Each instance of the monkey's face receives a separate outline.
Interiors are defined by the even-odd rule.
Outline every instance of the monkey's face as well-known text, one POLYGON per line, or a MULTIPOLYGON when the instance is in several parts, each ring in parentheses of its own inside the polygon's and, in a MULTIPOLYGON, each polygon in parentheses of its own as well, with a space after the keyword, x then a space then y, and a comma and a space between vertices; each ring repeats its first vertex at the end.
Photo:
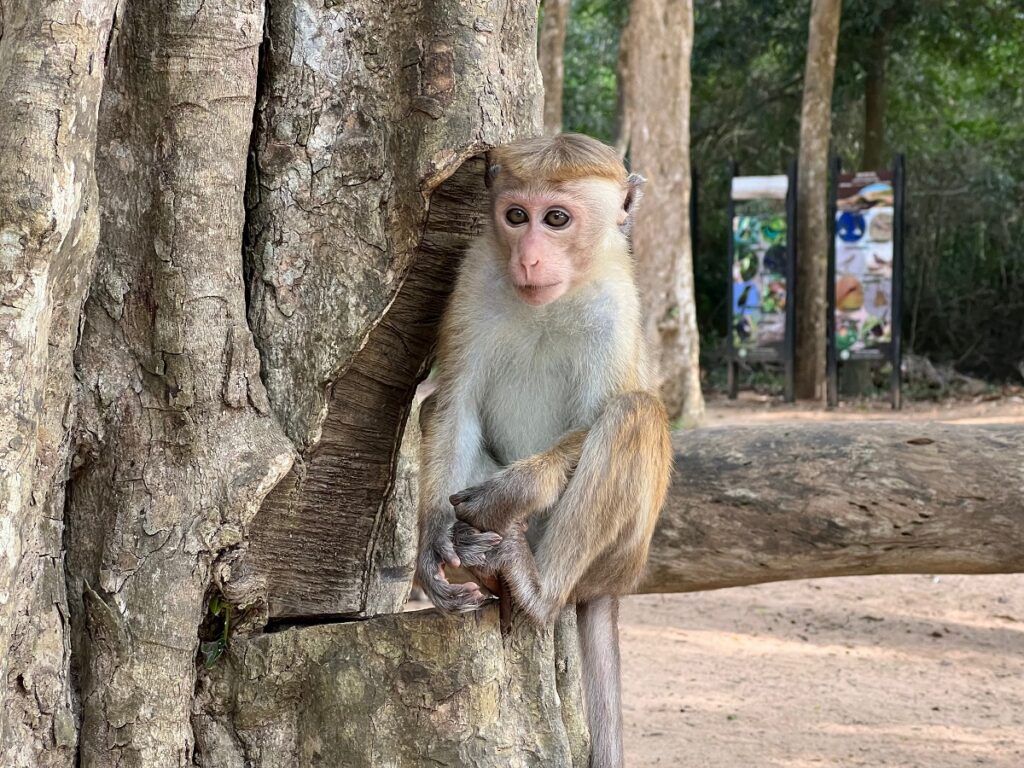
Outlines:
POLYGON ((586 180, 557 185, 548 185, 501 191, 494 200, 494 224, 500 254, 506 258, 511 282, 519 298, 530 306, 541 306, 551 303, 592 276, 612 238, 618 244, 622 237, 619 230, 626 191, 621 185, 602 180, 586 180))

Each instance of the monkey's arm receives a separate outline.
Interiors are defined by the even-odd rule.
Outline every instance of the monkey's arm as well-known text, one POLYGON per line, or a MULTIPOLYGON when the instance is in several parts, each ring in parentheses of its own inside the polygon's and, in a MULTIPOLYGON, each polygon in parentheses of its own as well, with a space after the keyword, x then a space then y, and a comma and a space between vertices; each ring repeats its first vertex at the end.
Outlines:
POLYGON ((444 395, 445 390, 439 387, 439 393, 429 397, 422 405, 420 421, 423 434, 421 447, 419 489, 419 552, 417 560, 417 580, 436 607, 447 612, 463 612, 475 610, 488 599, 477 583, 451 584, 444 573, 445 564, 453 567, 482 565, 486 554, 502 539, 498 534, 481 532, 464 523, 457 522, 447 495, 473 478, 493 470, 493 463, 488 460, 482 445, 479 424, 472 413, 460 407, 460 400, 444 395))
POLYGON ((527 521, 531 517, 555 505, 565 490, 580 458, 587 432, 575 431, 566 434, 557 444, 548 450, 515 462, 502 469, 482 484, 465 489, 451 496, 450 501, 458 518, 479 530, 503 532, 511 525, 527 521))
POLYGON ((516 604, 537 624, 549 623, 569 600, 582 601, 629 592, 642 572, 654 526, 668 487, 672 451, 665 409, 654 395, 638 392, 616 396, 585 437, 574 473, 550 514, 535 555, 527 542, 521 526, 513 524, 488 560, 507 583, 516 604))

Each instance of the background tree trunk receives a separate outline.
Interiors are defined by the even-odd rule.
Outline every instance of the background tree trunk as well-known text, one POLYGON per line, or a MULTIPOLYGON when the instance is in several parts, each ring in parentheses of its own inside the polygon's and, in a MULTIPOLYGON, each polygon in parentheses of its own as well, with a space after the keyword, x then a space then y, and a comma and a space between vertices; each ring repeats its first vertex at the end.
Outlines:
POLYGON ((632 127, 630 121, 632 116, 628 108, 629 103, 628 90, 631 81, 630 74, 630 65, 629 38, 623 33, 620 37, 616 68, 617 92, 616 119, 616 141, 615 145, 620 155, 624 158, 629 151, 632 127))
POLYGON ((867 48, 864 62, 865 74, 864 124, 863 147, 860 170, 878 170, 883 168, 885 141, 886 81, 886 70, 889 32, 892 24, 890 12, 883 12, 880 23, 867 48))
POLYGON ((704 412, 699 365, 699 336, 696 321, 689 214, 690 184, 690 56, 693 39, 693 0, 634 0, 621 44, 628 53, 625 84, 625 124, 629 125, 629 155, 632 168, 649 179, 633 228, 633 244, 637 262, 637 275, 645 313, 645 335, 659 370, 660 391, 672 417, 689 424, 699 422, 704 412))
POLYGON ((562 127, 565 40, 571 9, 571 0, 544 0, 542 6, 542 23, 539 43, 538 56, 544 87, 544 110, 543 121, 545 133, 552 134, 560 132, 562 127))
POLYGON ((831 104, 842 0, 812 0, 801 118, 798 181, 797 335, 795 389, 797 398, 821 400, 825 391, 825 334, 828 237, 827 210, 828 157, 831 131, 831 104))

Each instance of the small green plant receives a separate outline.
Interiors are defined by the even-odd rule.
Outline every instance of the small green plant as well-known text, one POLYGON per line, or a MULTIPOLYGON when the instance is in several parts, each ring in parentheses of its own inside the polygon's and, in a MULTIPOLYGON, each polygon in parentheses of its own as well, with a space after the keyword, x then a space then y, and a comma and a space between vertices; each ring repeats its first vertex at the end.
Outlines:
POLYGON ((230 629, 231 605, 225 602, 220 595, 215 595, 210 599, 209 610, 212 624, 221 623, 221 630, 216 638, 201 643, 200 647, 206 669, 212 668, 225 652, 228 646, 230 629))

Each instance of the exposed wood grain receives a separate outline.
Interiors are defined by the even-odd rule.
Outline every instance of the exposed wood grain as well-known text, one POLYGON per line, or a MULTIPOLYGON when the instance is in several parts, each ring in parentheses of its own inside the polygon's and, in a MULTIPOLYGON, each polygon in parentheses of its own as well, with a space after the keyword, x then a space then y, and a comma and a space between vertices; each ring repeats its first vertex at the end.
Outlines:
MULTIPOLYGON (((385 318, 376 328, 343 377, 332 388, 320 442, 266 499, 253 527, 252 552, 258 570, 267 575, 269 611, 272 618, 369 614, 400 610, 412 578, 414 542, 410 537, 406 551, 395 553, 391 563, 382 564, 373 556, 379 535, 386 536, 398 526, 382 519, 382 502, 391 492, 398 445, 417 383, 423 378, 442 312, 467 240, 480 231, 484 214, 479 201, 486 199, 482 158, 469 161, 432 195, 428 223, 414 265, 385 318), (369 605, 366 592, 372 570, 395 585, 393 600, 381 593, 369 605)), ((414 515, 404 526, 416 525, 414 515)))

